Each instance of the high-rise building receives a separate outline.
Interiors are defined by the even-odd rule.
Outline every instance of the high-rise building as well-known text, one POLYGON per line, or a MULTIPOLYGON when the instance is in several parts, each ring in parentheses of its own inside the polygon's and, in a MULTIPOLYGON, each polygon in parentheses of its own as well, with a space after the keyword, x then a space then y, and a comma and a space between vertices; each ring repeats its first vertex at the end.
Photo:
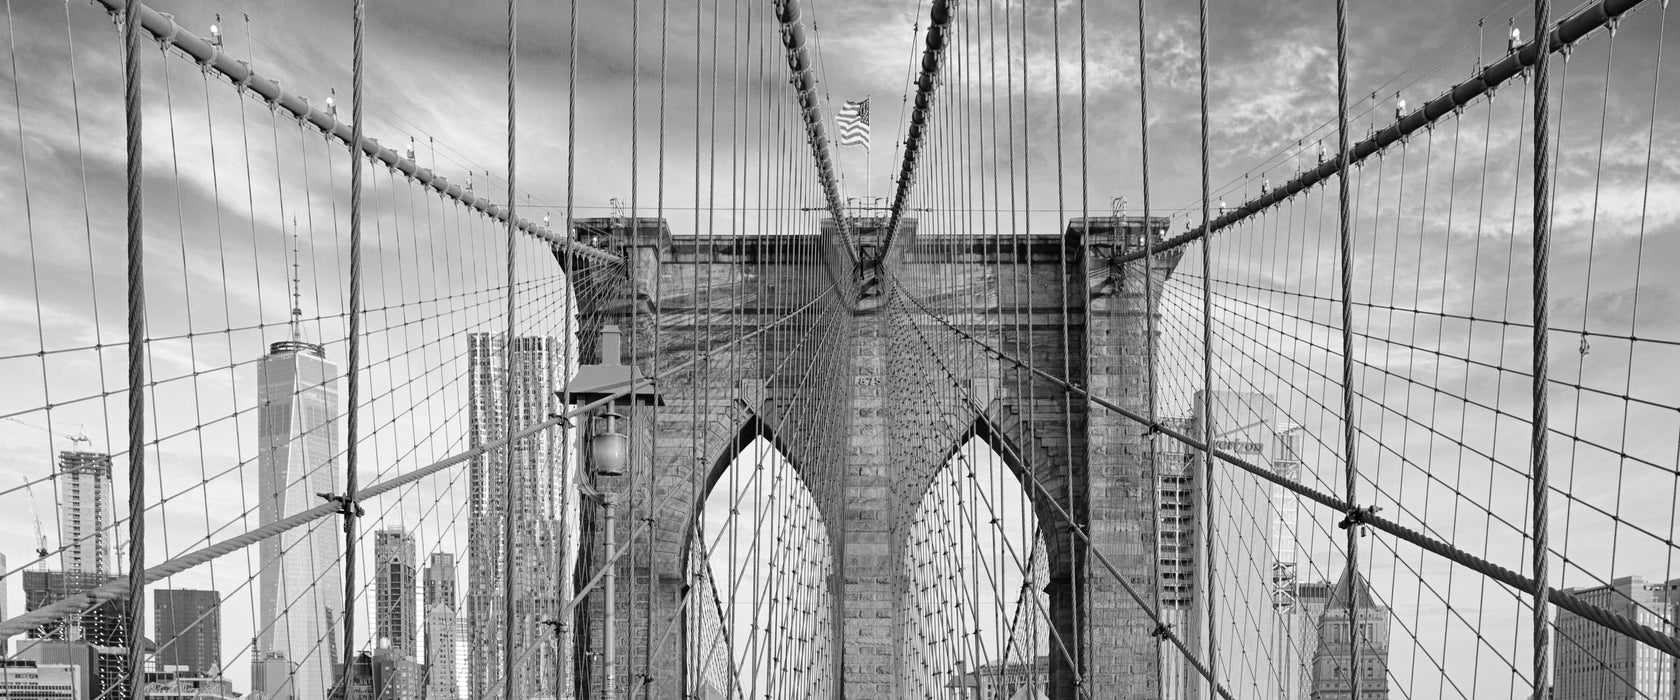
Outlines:
MULTIPOLYGON (((518 697, 558 696, 555 635, 542 623, 558 616, 562 559, 560 519, 564 510, 558 470, 561 454, 559 431, 544 431, 516 442, 510 459, 507 450, 491 450, 473 459, 470 471, 469 561, 467 603, 469 630, 471 696, 488 697, 501 694, 502 682, 513 683, 518 697), (511 619, 503 619, 502 571, 512 571, 511 619), (504 528, 511 514, 514 560, 506 568, 502 560, 504 528), (512 678, 503 678, 504 653, 519 660, 512 678), (514 648, 503 649, 502 630, 505 624, 513 626, 514 648), (516 487, 511 501, 502 495, 510 480, 516 487)), ((470 446, 479 447, 505 439, 509 427, 530 426, 548 420, 564 359, 559 344, 550 337, 519 337, 514 340, 511 368, 507 367, 504 335, 475 332, 468 337, 470 389, 469 404, 470 446), (512 381, 512 413, 508 413, 503 388, 512 381)))
MULTIPOLYGON (((6 579, 9 568, 4 554, 0 552, 0 620, 9 619, 8 596, 9 586, 6 579)), ((8 637, 0 634, 0 654, 7 650, 8 637)))
MULTIPOLYGON (((1214 511, 1206 513, 1208 469, 1201 452, 1161 435, 1156 444, 1156 484, 1160 501, 1158 549, 1162 621, 1172 626, 1190 648, 1204 647, 1210 619, 1206 613, 1208 576, 1214 576, 1214 590, 1223 592, 1233 606, 1252 611, 1235 620, 1233 615, 1214 616, 1220 643, 1287 652, 1292 613, 1278 610, 1276 596, 1279 573, 1286 557, 1292 574, 1294 561, 1292 516, 1278 512, 1281 499, 1271 492, 1265 481, 1216 459, 1212 465, 1214 511), (1278 523, 1285 516, 1292 518, 1287 529, 1278 523), (1210 533, 1214 544, 1211 552, 1207 545, 1210 533)), ((1200 438, 1204 411, 1211 414, 1213 448, 1260 468, 1276 470, 1271 461, 1279 454, 1280 413, 1273 399, 1262 393, 1217 391, 1210 397, 1198 391, 1189 418, 1163 421, 1180 431, 1200 438)), ((1163 645, 1162 698, 1192 700, 1206 697, 1206 680, 1180 653, 1163 645)), ((1233 666, 1221 682, 1254 690, 1261 697, 1282 696, 1290 682, 1268 669, 1233 666)), ((1279 667, 1294 667, 1289 658, 1278 660, 1279 667)))
POLYGON ((375 612, 375 640, 388 640, 390 648, 413 657, 416 653, 419 627, 416 552, 414 534, 400 528, 386 528, 376 531, 374 540, 375 612))
MULTIPOLYGON (((259 599, 256 651, 253 655, 253 687, 267 700, 314 700, 326 696, 333 682, 332 662, 339 658, 341 587, 339 529, 333 519, 323 519, 262 541, 260 548, 259 599)), ((339 449, 337 367, 326 359, 322 346, 299 341, 295 339, 273 343, 258 367, 259 432, 258 493, 260 523, 264 526, 320 504, 319 493, 338 493, 335 455, 339 449)))
MULTIPOLYGON (((1662 628, 1672 634, 1680 634, 1680 579, 1672 579, 1663 585, 1665 597, 1669 603, 1667 617, 1667 625, 1662 628)), ((1680 700, 1680 659, 1673 659, 1670 673, 1673 680, 1673 695, 1676 700, 1680 700)))
POLYGON ((1291 624, 1293 629, 1298 631, 1292 640, 1289 654, 1299 660, 1296 664, 1298 672, 1293 674, 1297 689, 1283 698, 1306 700, 1312 698, 1314 671, 1312 665, 1320 642, 1318 634, 1318 622, 1328 604, 1333 586, 1329 581, 1321 580, 1312 582, 1298 582, 1296 587, 1295 610, 1291 624))
POLYGON ((1391 617, 1389 608, 1376 601, 1365 578, 1351 567, 1346 567, 1338 582, 1331 588, 1323 610, 1317 621, 1318 644, 1313 657, 1312 700, 1388 700, 1388 659, 1391 617), (1352 674, 1359 674, 1359 691, 1357 697, 1352 696, 1352 674), (1355 638, 1357 642, 1357 668, 1354 660, 1355 638), (1354 611, 1350 617, 1350 600, 1354 611))
MULTIPOLYGON (((388 648, 380 648, 370 653, 361 651, 356 655, 343 688, 333 691, 332 700, 416 700, 419 696, 421 667, 399 650, 388 648)), ((340 673, 345 672, 341 663, 334 668, 340 673)))
MULTIPOLYGON (((1567 611, 1560 611, 1557 616, 1552 697, 1556 700, 1610 700, 1635 699, 1672 700, 1680 695, 1680 678, 1676 677, 1676 661, 1662 652, 1567 611)), ((1673 632, 1680 623, 1680 579, 1650 584, 1641 576, 1616 577, 1608 585, 1564 590, 1582 601, 1655 629, 1673 632)))
MULTIPOLYGON (((89 681, 82 686, 107 700, 125 700, 129 697, 127 681, 127 654, 129 643, 128 615, 130 607, 126 598, 107 600, 87 610, 70 614, 28 632, 29 640, 18 645, 18 656, 49 664, 68 664, 77 667, 89 681)), ((48 571, 24 571, 23 576, 26 610, 33 611, 67 597, 89 591, 110 581, 111 577, 97 574, 48 571)))
POLYGON ((423 697, 427 700, 455 700, 459 692, 457 667, 458 624, 456 611, 445 603, 434 603, 427 606, 425 620, 425 679, 423 697))
MULTIPOLYGON (((1156 447, 1156 485, 1160 500, 1160 512, 1157 518, 1158 537, 1160 614, 1163 623, 1170 625, 1182 635, 1186 643, 1196 648, 1202 633, 1198 626, 1200 604, 1197 600, 1199 552, 1204 548, 1204 536, 1198 523, 1201 500, 1200 460, 1192 456, 1182 443, 1175 441, 1160 441, 1156 447)), ((1181 655, 1169 651, 1159 658, 1163 665, 1161 698, 1172 700, 1186 700, 1199 697, 1200 679, 1193 677, 1181 655)), ((1187 419, 1164 418, 1162 422, 1180 432, 1194 431, 1197 422, 1187 419)))
POLYGON ((422 600, 426 607, 441 603, 447 605, 452 609, 458 606, 458 593, 456 583, 456 562, 452 552, 434 552, 428 558, 428 562, 423 575, 424 587, 422 600))
POLYGON ((472 655, 469 645, 471 639, 468 620, 464 615, 457 617, 457 625, 455 637, 455 652, 457 675, 457 700, 469 700, 473 697, 471 693, 472 688, 466 683, 461 682, 459 675, 461 669, 469 669, 472 655))
POLYGON ((70 450, 59 452, 58 482, 60 537, 63 570, 68 573, 108 576, 112 574, 111 557, 113 505, 112 464, 109 454, 89 451, 70 450))
POLYGON ((222 675, 220 650, 221 642, 220 597, 216 591, 181 589, 157 589, 153 591, 155 643, 159 646, 154 661, 161 667, 185 667, 190 673, 211 677, 222 675))
MULTIPOLYGON (((1298 556, 1302 524, 1299 519, 1300 496, 1275 482, 1266 486, 1270 494, 1270 539, 1272 550, 1272 576, 1270 582, 1273 634, 1270 646, 1278 656, 1277 697, 1293 700, 1310 694, 1312 644, 1316 644, 1316 615, 1307 622, 1300 616, 1298 556)), ((1302 481, 1306 435, 1301 426, 1284 422, 1278 428, 1273 439, 1270 469, 1279 477, 1298 484, 1302 481)))
POLYGON ((424 588, 423 594, 425 642, 425 673, 424 700, 456 700, 459 690, 459 666, 457 660, 459 631, 456 590, 456 566, 453 554, 448 552, 436 552, 431 554, 423 574, 424 588))

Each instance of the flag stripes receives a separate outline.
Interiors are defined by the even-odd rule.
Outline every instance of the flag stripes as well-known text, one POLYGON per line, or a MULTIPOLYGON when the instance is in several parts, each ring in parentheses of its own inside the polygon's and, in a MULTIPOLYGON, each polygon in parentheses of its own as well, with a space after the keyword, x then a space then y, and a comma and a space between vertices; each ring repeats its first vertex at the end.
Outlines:
POLYGON ((865 101, 846 101, 836 115, 836 122, 840 132, 840 146, 861 146, 868 148, 870 143, 869 101, 866 97, 865 101))

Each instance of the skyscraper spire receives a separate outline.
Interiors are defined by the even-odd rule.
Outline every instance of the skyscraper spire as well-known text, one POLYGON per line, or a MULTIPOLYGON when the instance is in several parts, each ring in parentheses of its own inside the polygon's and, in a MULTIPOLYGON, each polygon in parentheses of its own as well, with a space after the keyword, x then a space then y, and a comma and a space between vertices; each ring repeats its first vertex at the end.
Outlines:
POLYGON ((293 303, 291 310, 291 318, 290 323, 291 337, 292 341, 300 341, 300 326, 302 314, 301 303, 300 266, 298 224, 297 219, 294 215, 293 220, 294 230, 293 234, 291 294, 293 303))

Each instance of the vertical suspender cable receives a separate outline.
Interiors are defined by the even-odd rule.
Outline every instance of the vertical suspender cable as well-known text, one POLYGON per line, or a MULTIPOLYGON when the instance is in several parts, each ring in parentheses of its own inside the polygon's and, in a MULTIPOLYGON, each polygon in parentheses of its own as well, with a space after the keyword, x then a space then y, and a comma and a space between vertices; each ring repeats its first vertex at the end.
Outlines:
POLYGON ((1533 192, 1533 351, 1531 447, 1533 594, 1533 687, 1536 700, 1546 696, 1549 648, 1548 518, 1547 391, 1548 361, 1548 272, 1550 233, 1550 197, 1548 107, 1549 103, 1548 66, 1551 35, 1549 31, 1550 0, 1535 0, 1535 20, 1533 192))
POLYGON ((364 52, 365 36, 365 0, 354 0, 353 10, 352 131, 350 154, 351 183, 348 321, 346 387, 346 489, 341 501, 345 541, 344 564, 344 618, 341 683, 347 697, 354 657, 355 544, 358 512, 355 504, 359 451, 360 327, 362 312, 362 165, 365 155, 359 148, 363 135, 364 52))
POLYGON ((145 309, 143 249, 142 128, 140 57, 138 45, 141 9, 139 0, 129 0, 123 15, 124 91, 126 153, 128 377, 129 540, 127 680, 130 698, 140 698, 144 682, 142 637, 144 630, 144 459, 145 309))
POLYGON ((516 461, 517 448, 513 440, 515 430, 516 334, 516 288, 517 230, 514 209, 516 205, 515 184, 516 104, 517 0, 507 0, 507 152, 508 172, 506 259, 506 307, 507 327, 504 345, 503 428, 508 441, 504 449, 504 517, 502 541, 503 616, 502 645, 503 675, 502 684, 504 700, 515 700, 513 609, 515 567, 512 563, 514 550, 515 498, 519 497, 516 461))
POLYGON ((1209 521, 1213 512, 1214 500, 1212 488, 1214 461, 1212 454, 1213 436, 1211 399, 1213 395, 1212 362, 1211 245, 1207 230, 1211 219, 1211 193, 1209 169, 1209 120, 1207 40, 1208 32, 1208 0, 1200 0, 1198 38, 1199 43, 1200 151, 1201 155, 1200 174, 1202 197, 1202 312, 1204 319, 1202 331, 1203 354, 1202 373, 1203 402, 1200 420, 1202 427, 1204 474, 1204 522, 1208 523, 1204 544, 1204 579, 1206 583, 1207 665, 1213 678, 1218 674, 1217 644, 1213 621, 1216 598, 1215 594, 1213 560, 1214 534, 1209 521))
MULTIPOLYGON (((1078 258, 1082 267, 1078 293, 1085 315, 1081 330, 1080 351, 1088 361, 1091 345, 1089 265, 1090 192, 1088 110, 1088 45, 1086 0, 1079 0, 1079 112, 1081 232, 1079 237, 1081 248, 1078 258)), ((1083 524, 1080 520, 1082 512, 1089 514, 1090 468, 1084 470, 1084 482, 1076 495, 1072 462, 1067 467, 1068 524, 1067 543, 1072 607, 1077 621, 1081 603, 1080 592, 1087 591, 1091 578, 1086 560, 1090 553, 1078 549, 1077 531, 1082 524, 1088 525, 1088 516, 1083 524)), ((1087 626, 1075 622, 1073 633, 1073 656, 1078 668, 1073 669, 1079 678, 1084 676, 1087 626)), ((1093 437, 1091 416, 1093 403, 1087 393, 1081 408, 1083 420, 1083 443, 1088 463, 1093 437)))
MULTIPOLYGON (((639 45, 640 1, 631 0, 631 17, 630 134, 630 198, 626 245, 627 292, 630 299, 637 299, 640 292, 637 288, 639 277, 638 261, 639 207, 639 104, 640 50, 639 45)), ((633 438, 627 445, 628 468, 625 489, 625 516, 634 524, 637 508, 637 460, 642 456, 639 441, 633 438)), ((626 650, 634 653, 635 608, 638 580, 634 565, 635 555, 631 552, 626 558, 629 576, 626 582, 626 650)), ((634 365, 639 361, 639 303, 632 303, 627 317, 629 364, 634 365)), ((632 407, 629 411, 630 435, 641 436, 641 418, 632 407)), ((617 672, 609 672, 605 697, 617 700, 617 672)), ((609 669, 617 669, 613 657, 616 642, 610 633, 607 643, 609 669)), ((627 673, 634 673, 634 664, 627 659, 624 667, 627 673)), ((603 362, 618 362, 619 358, 602 358, 603 362)), ((635 377, 632 373, 631 388, 635 391, 635 377)), ((616 608, 609 608, 611 615, 616 615, 616 608)), ((607 594, 610 598, 617 595, 614 591, 607 594)), ((617 567, 616 559, 608 566, 617 567)))
MULTIPOLYGON (((664 186, 665 168, 665 123, 667 103, 667 54, 669 47, 669 0, 661 0, 661 34, 659 80, 658 134, 656 180, 656 223, 663 225, 665 214, 664 186)), ((651 573, 655 570, 655 537, 649 536, 647 541, 648 591, 644 609, 645 634, 643 652, 642 684, 644 698, 652 697, 654 680, 652 663, 655 647, 654 620, 657 577, 651 573)), ((654 473, 651 469, 645 484, 646 493, 644 501, 649 509, 646 516, 651 525, 655 516, 653 507, 655 491, 654 473)), ((652 326, 654 360, 649 368, 650 372, 657 373, 659 366, 657 356, 660 345, 660 324, 655 320, 652 326)), ((659 419, 657 401, 649 410, 649 424, 657 427, 659 419)), ((658 430, 653 430, 650 448, 650 465, 652 455, 657 455, 658 430)), ((656 301, 660 298, 659 278, 655 275, 653 295, 656 301)))
POLYGON ((1352 594, 1358 563, 1358 544, 1359 528, 1352 512, 1358 509, 1355 479, 1357 472, 1354 416, 1352 342, 1352 253, 1350 211, 1350 186, 1347 165, 1350 159, 1348 127, 1347 50, 1346 22, 1347 0, 1336 0, 1337 128, 1339 162, 1338 184, 1340 264, 1340 300, 1341 320, 1343 445, 1345 464, 1345 493, 1351 517, 1343 522, 1346 527, 1347 560, 1345 576, 1350 584, 1347 598, 1350 650, 1348 677, 1350 681, 1350 698, 1359 698, 1359 637, 1357 621, 1357 596, 1352 594))
MULTIPOLYGON (((1147 417, 1151 427, 1157 422, 1157 347, 1154 283, 1154 229, 1151 219, 1151 192, 1149 184, 1148 83, 1146 61, 1145 0, 1137 0, 1137 19, 1140 114, 1140 154, 1143 246, 1144 250, 1145 346, 1146 377, 1144 382, 1147 417)), ((1151 483, 1148 487, 1153 518, 1152 567, 1155 580, 1152 601, 1156 611, 1162 610, 1161 587, 1161 547, 1160 542, 1162 499, 1158 457, 1153 430, 1144 431, 1151 483)), ((1155 671, 1157 687, 1164 687, 1164 650, 1157 644, 1155 671)), ((1111 274, 1121 274, 1117 266, 1111 262, 1111 274)), ((1116 228, 1123 231, 1124 223, 1119 220, 1117 211, 1116 228)), ((1211 489, 1211 482, 1206 482, 1203 489, 1211 489)))
MULTIPOLYGON (((573 208, 575 193, 576 91, 577 67, 577 16, 578 0, 571 0, 568 27, 567 129, 566 164, 565 227, 563 235, 569 241, 575 234, 573 208)), ((562 410, 567 410, 572 401, 570 388, 574 361, 581 364, 581 349, 573 326, 582 310, 577 298, 579 284, 575 276, 574 257, 568 249, 559 259, 568 287, 568 297, 564 308, 562 344, 564 381, 560 393, 562 410)), ((566 610, 572 609, 571 572, 563 567, 558 582, 561 592, 555 627, 557 634, 556 653, 558 666, 573 668, 573 693, 578 692, 576 657, 566 658, 572 633, 566 610)), ((567 479, 573 479, 571 422, 565 421, 560 424, 561 468, 567 479)), ((561 694, 562 674, 556 674, 556 694, 561 694)), ((561 509, 569 521, 569 494, 561 509)), ((564 563, 573 555, 563 552, 560 559, 564 563)), ((575 477, 581 483, 581 473, 575 477)), ((581 491, 574 484, 571 489, 581 491)))

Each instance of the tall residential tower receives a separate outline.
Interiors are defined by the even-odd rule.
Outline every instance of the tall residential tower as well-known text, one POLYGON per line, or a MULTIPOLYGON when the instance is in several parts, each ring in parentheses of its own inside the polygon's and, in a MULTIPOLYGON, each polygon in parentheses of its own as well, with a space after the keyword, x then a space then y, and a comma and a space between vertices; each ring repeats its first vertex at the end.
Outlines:
POLYGON ((66 573, 105 576, 114 575, 111 566, 113 533, 108 531, 112 526, 113 517, 112 484, 112 462, 109 454, 82 450, 68 450, 59 453, 59 506, 63 569, 66 573))
MULTIPOLYGON (((511 681, 518 697, 558 696, 555 635, 542 623, 558 616, 562 556, 560 519, 564 510, 559 469, 562 447, 558 431, 545 431, 516 442, 511 461, 506 450, 492 450, 472 460, 470 475, 469 566, 467 613, 471 654, 471 697, 491 697, 502 693, 504 653, 520 660, 511 681), (501 571, 513 571, 512 620, 504 620, 501 571), (514 561, 505 569, 502 559, 504 526, 511 514, 514 561), (503 650, 502 626, 513 626, 514 647, 503 650), (511 503, 502 493, 511 478, 516 487, 511 503)), ((559 344, 551 337, 516 337, 509 373, 504 335, 475 332, 468 337, 470 384, 470 446, 480 447, 505 439, 508 430, 547 421, 565 358, 559 344), (511 376, 513 400, 511 415, 507 410, 504 387, 511 376)))

